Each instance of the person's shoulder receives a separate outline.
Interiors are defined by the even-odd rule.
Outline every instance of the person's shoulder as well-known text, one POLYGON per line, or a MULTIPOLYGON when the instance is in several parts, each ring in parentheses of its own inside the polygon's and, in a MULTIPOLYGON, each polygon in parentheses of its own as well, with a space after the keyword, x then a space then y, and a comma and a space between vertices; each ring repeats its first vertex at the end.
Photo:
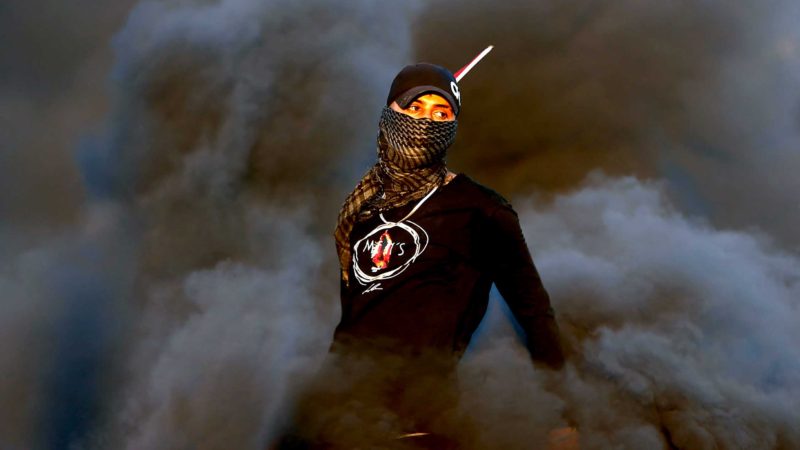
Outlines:
POLYGON ((469 197, 471 201, 474 201, 476 206, 480 206, 487 209, 493 209, 499 207, 504 207, 511 208, 510 202, 502 195, 493 189, 475 180, 461 171, 454 180, 461 178, 460 184, 464 193, 469 197))

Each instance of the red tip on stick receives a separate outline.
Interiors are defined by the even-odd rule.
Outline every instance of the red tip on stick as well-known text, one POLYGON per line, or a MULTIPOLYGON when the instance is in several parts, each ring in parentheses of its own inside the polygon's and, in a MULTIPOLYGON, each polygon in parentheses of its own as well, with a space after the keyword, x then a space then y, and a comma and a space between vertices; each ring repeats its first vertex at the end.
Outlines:
POLYGON ((481 59, 493 49, 492 44, 485 49, 468 64, 463 67, 456 72, 454 76, 458 83, 481 59))

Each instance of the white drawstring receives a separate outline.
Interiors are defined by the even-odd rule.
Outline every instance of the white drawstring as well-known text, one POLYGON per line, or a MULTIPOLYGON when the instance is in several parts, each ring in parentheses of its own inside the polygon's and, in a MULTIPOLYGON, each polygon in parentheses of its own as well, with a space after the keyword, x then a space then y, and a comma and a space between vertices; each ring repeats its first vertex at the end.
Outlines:
MULTIPOLYGON (((407 215, 398 221, 392 223, 400 223, 407 219, 437 190, 439 186, 435 186, 425 197, 423 197, 407 215)), ((384 218, 382 213, 380 213, 380 217, 384 223, 390 223, 384 218)))

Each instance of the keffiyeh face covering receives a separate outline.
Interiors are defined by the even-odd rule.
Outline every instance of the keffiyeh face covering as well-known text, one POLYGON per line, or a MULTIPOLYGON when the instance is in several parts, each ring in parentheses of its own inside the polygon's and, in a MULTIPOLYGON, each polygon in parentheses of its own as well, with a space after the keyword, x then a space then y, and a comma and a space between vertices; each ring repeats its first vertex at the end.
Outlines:
POLYGON ((443 185, 447 171, 445 159, 447 150, 454 141, 457 127, 457 121, 435 121, 425 118, 417 119, 384 106, 379 123, 378 146, 378 162, 368 170, 342 205, 334 235, 344 282, 349 285, 348 267, 351 257, 349 241, 350 233, 357 220, 364 220, 376 213, 400 206, 422 197, 434 187, 443 185))

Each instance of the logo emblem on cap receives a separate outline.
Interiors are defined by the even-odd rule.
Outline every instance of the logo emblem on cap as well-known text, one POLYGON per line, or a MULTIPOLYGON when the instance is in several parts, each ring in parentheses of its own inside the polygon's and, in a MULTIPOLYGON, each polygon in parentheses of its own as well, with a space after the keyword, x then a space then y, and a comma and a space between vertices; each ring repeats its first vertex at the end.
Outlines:
POLYGON ((458 87, 456 83, 452 80, 450 84, 451 91, 456 98, 458 102, 459 106, 461 103, 460 92, 458 87))

